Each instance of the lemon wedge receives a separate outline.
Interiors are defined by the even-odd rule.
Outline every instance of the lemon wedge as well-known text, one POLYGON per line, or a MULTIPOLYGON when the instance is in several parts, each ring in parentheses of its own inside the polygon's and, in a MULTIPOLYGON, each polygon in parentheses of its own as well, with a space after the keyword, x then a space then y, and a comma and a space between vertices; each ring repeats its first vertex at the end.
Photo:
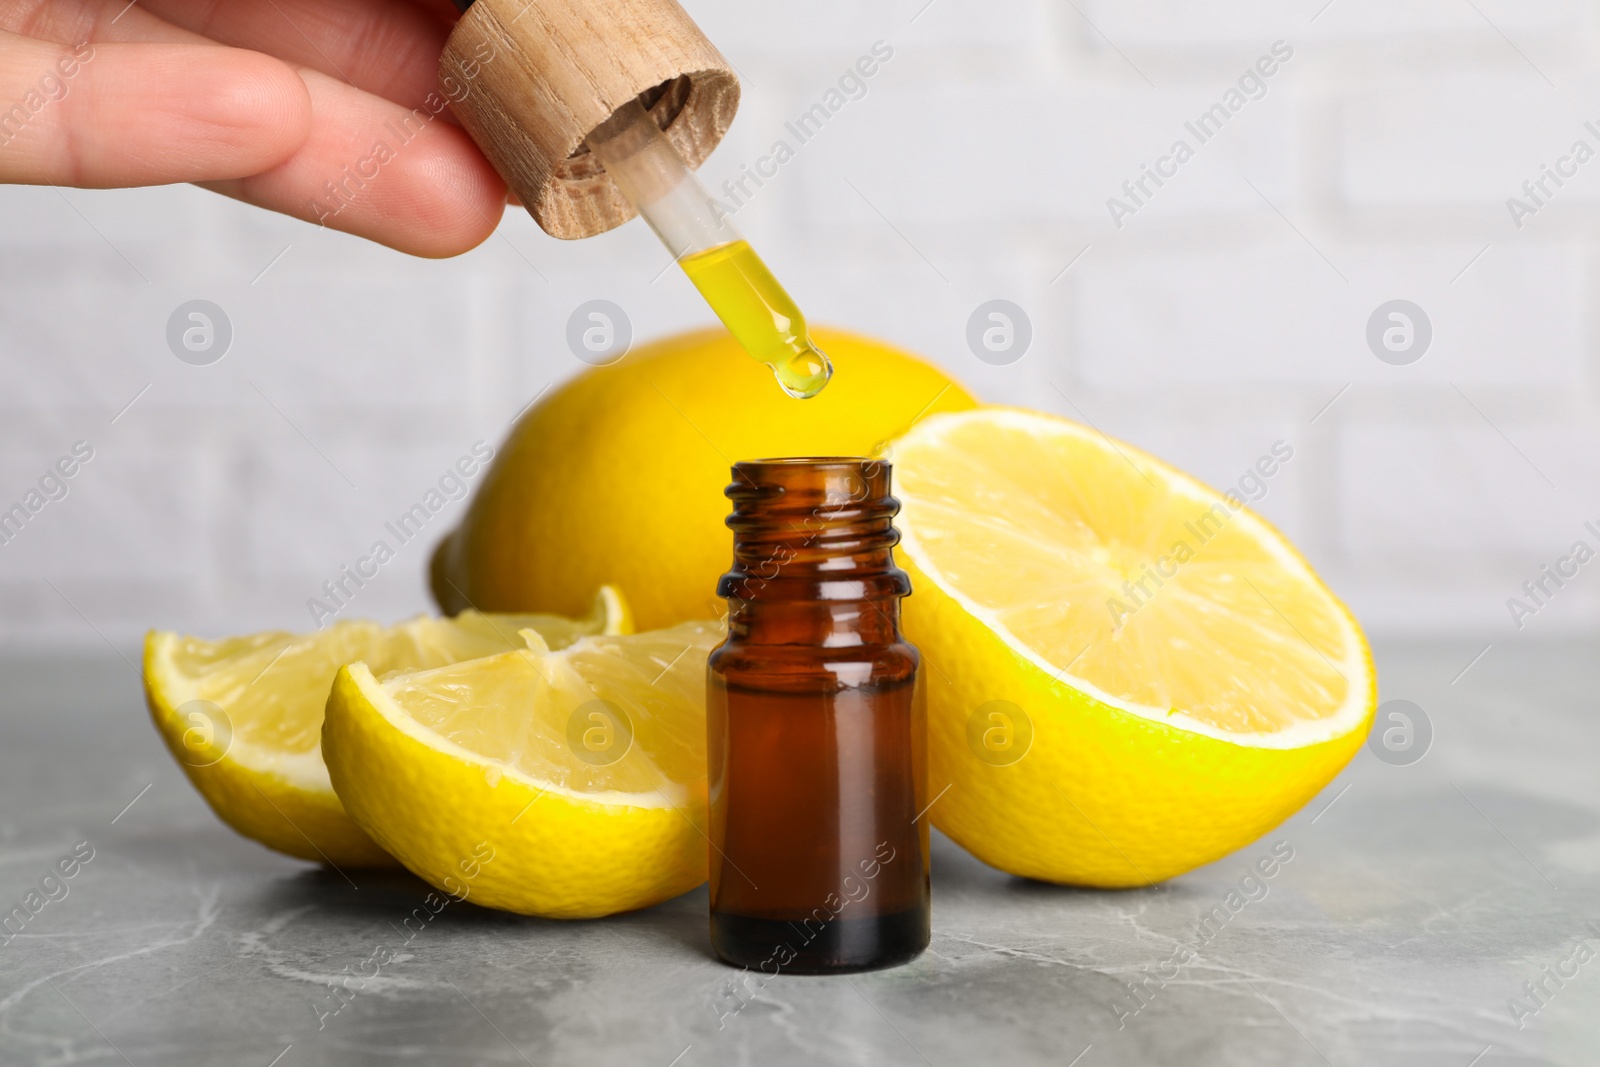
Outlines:
POLYGON ((380 676, 366 663, 340 669, 327 706, 322 746, 334 786, 352 817, 374 840, 415 874, 445 892, 491 907, 552 918, 589 918, 652 905, 694 888, 707 878, 704 694, 707 655, 723 638, 720 624, 694 622, 638 635, 586 637, 555 651, 535 631, 524 631, 527 648, 443 667, 380 676))
POLYGON ((562 647, 587 634, 625 632, 631 625, 628 608, 617 591, 608 587, 599 592, 590 618, 578 620, 546 615, 486 615, 470 610, 450 620, 421 617, 390 627, 367 620, 347 620, 306 635, 275 631, 213 641, 158 630, 147 634, 144 655, 145 695, 152 720, 191 781, 221 819, 243 835, 288 855, 341 867, 392 866, 395 862, 349 819, 331 785, 319 745, 323 711, 335 673, 345 663, 363 661, 379 672, 447 665, 523 646, 518 630, 535 629, 551 646, 562 647))

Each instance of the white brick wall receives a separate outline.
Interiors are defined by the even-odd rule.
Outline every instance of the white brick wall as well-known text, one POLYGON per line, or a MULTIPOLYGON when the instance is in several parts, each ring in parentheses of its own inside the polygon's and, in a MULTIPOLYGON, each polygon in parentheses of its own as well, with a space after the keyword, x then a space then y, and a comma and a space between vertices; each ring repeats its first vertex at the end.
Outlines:
POLYGON ((1333 386, 1352 381, 1401 389, 1454 382, 1501 386, 1581 387, 1588 362, 1583 248, 1575 242, 1511 242, 1489 252, 1453 285, 1449 280, 1480 250, 1463 243, 1384 245, 1329 236, 1316 242, 1333 266, 1272 215, 1258 236, 1244 242, 1211 238, 1106 258, 1080 280, 1084 303, 1075 317, 1083 356, 1079 364, 1089 383, 1118 388, 1230 381, 1333 386), (1394 367, 1376 360, 1364 340, 1366 319, 1377 305, 1397 296, 1421 304, 1434 324, 1432 345, 1420 362, 1394 367))
MULTIPOLYGON (((1493 29, 1469 5, 1441 4, 1425 0, 1289 0, 1232 0, 1226 3, 1186 4, 1178 0, 1095 0, 1079 5, 1098 28, 1123 48, 1195 50, 1254 44, 1262 38, 1292 30, 1297 36, 1332 42, 1390 42, 1395 45, 1424 43, 1432 39, 1470 36, 1498 39, 1493 29)), ((1556 36, 1593 27, 1593 7, 1578 0, 1548 0, 1533 5, 1512 0, 1474 0, 1502 32, 1548 41, 1556 36)))
MULTIPOLYGON (((704 173, 715 187, 757 156, 879 39, 895 56, 738 216, 814 319, 881 335, 940 362, 988 398, 1082 417, 1222 484, 1280 438, 1297 450, 1260 509, 1292 536, 1375 632, 1513 634, 1504 600, 1600 516, 1600 424, 1592 319, 1600 158, 1588 164, 1519 230, 1504 202, 1581 137, 1600 150, 1600 36, 1594 3, 1406 0, 1078 0, 744 2, 687 0, 747 80, 744 111, 704 173), (1278 39, 1292 43, 1295 57, 1119 229, 1105 202, 1158 157, 1278 39), (1036 330, 1030 354, 1007 368, 979 364, 963 340, 971 309, 994 297, 1022 304, 1036 330), (1410 367, 1381 363, 1366 346, 1367 317, 1394 297, 1420 303, 1434 326, 1432 349, 1410 367)), ((126 191, 0 188, 0 506, 17 499, 77 439, 92 441, 96 456, 0 556, 0 642, 128 642, 148 624, 218 632, 306 624, 305 601, 480 437, 497 443, 511 415, 544 386, 582 370, 562 339, 569 312, 597 296, 625 306, 640 340, 711 319, 640 224, 579 244, 549 240, 519 211, 482 248, 452 261, 422 262, 184 187, 126 191), (237 331, 230 355, 209 368, 179 363, 163 340, 167 315, 193 297, 222 304, 237 331)), ((352 610, 389 618, 428 607, 422 577, 432 543, 461 510, 458 502, 362 592, 352 610)), ((1551 634, 1600 623, 1600 591, 1581 580, 1528 627, 1551 634)))

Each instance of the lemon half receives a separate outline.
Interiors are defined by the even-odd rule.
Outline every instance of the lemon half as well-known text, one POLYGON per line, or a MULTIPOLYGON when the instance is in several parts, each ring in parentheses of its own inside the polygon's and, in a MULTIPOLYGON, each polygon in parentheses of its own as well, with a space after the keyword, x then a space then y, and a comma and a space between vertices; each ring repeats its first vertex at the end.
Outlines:
POLYGON ((319 746, 323 712, 335 673, 346 663, 363 661, 378 672, 443 665, 523 646, 518 630, 535 629, 553 646, 562 647, 587 634, 622 632, 632 627, 628 608, 615 589, 605 588, 597 595, 591 616, 581 620, 545 615, 484 615, 470 610, 452 619, 417 618, 391 627, 367 620, 342 621, 309 635, 275 631, 213 641, 156 630, 147 635, 144 656, 145 694, 152 720, 193 784, 225 823, 245 836, 288 855, 338 866, 392 866, 395 862, 349 819, 332 788, 319 746))
POLYGON ((1103 886, 1143 885, 1170 877, 1244 846, 1298 809, 1337 773, 1362 745, 1376 697, 1370 649, 1354 619, 1286 540, 1235 496, 1224 496, 1139 450, 1068 420, 1026 411, 990 408, 929 417, 893 445, 901 564, 912 574, 914 593, 905 603, 906 630, 929 664, 931 794, 949 788, 932 810, 935 824, 983 860, 1012 873, 1058 882, 1103 886))

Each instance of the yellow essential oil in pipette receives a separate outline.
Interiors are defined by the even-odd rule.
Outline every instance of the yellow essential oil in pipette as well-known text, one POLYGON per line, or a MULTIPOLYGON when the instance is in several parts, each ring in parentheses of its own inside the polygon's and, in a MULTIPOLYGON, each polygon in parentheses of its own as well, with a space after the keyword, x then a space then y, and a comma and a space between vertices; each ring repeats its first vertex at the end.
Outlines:
POLYGON ((770 366, 784 391, 796 398, 811 398, 821 391, 831 377, 832 367, 826 355, 812 345, 801 310, 746 240, 741 239, 683 257, 678 264, 743 348, 756 359, 770 366))
POLYGON ((828 382, 833 370, 826 356, 811 343, 805 321, 797 305, 704 189, 638 98, 624 104, 586 138, 586 144, 612 178, 622 196, 640 212, 723 323, 751 356, 771 367, 781 387, 789 396, 804 399, 817 395, 828 382))

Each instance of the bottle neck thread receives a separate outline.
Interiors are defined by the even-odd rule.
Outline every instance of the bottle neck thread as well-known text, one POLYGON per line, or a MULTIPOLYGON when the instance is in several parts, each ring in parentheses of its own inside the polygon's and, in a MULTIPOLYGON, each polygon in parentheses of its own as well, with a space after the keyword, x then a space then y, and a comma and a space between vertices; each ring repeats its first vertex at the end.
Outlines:
POLYGON ((909 577, 894 564, 893 549, 900 537, 892 522, 900 504, 890 493, 890 463, 862 458, 814 458, 741 462, 733 466, 733 483, 724 491, 734 504, 727 523, 734 533, 734 564, 718 585, 718 594, 728 599, 731 615, 751 604, 817 604, 833 601, 896 600, 910 592, 909 577))

